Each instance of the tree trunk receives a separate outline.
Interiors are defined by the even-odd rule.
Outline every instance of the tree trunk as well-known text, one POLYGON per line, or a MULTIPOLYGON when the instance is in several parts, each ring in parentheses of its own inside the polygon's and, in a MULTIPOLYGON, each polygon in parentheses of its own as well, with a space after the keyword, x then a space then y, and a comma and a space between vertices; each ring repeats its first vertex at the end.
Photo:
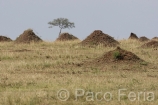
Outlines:
POLYGON ((60 36, 62 28, 60 28, 59 36, 60 36))

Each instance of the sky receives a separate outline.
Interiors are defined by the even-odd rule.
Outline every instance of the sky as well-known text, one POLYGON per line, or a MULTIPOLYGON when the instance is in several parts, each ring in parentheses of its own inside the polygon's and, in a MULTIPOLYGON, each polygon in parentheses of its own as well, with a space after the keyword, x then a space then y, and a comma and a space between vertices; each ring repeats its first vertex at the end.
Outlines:
POLYGON ((149 38, 154 38, 152 37, 158 36, 158 0, 0 0, 0 35, 9 37, 14 40, 21 34, 26 30, 30 28, 33 29, 34 33, 42 39, 46 41, 54 41, 58 37, 59 31, 59 27, 47 28, 50 26, 47 22, 52 21, 57 18, 67 18, 71 22, 75 22, 75 28, 69 29, 63 29, 62 32, 67 32, 77 37, 82 40, 88 36, 95 30, 102 30, 106 34, 108 34, 118 40, 125 39, 129 37, 131 32, 135 33, 138 37, 145 36, 149 38))

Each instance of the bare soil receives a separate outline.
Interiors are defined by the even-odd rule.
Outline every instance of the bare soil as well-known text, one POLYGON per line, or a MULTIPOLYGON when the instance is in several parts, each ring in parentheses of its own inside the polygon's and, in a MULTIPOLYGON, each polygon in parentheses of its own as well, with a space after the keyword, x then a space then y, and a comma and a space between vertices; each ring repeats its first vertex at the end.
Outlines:
POLYGON ((117 41, 112 37, 107 34, 104 33, 100 30, 95 30, 94 32, 90 34, 87 38, 83 40, 80 44, 84 46, 90 46, 88 47, 92 46, 96 46, 100 44, 101 44, 106 47, 106 46, 111 47, 115 47, 120 44, 119 43, 118 41, 117 41))
POLYGON ((135 40, 139 39, 135 33, 131 33, 128 39, 137 39, 135 40))
POLYGON ((78 40, 78 38, 71 34, 67 33, 64 33, 60 34, 60 36, 55 40, 58 41, 65 41, 74 40, 78 40))
POLYGON ((144 70, 144 66, 151 64, 147 62, 140 58, 136 55, 133 53, 129 51, 124 50, 119 47, 115 48, 117 49, 107 52, 104 54, 102 56, 90 61, 86 61, 82 63, 83 67, 86 68, 100 68, 100 70, 103 69, 103 70, 107 69, 114 70, 144 70))
POLYGON ((115 63, 118 62, 116 63, 123 62, 134 62, 132 63, 138 62, 142 62, 143 60, 138 57, 138 56, 131 52, 124 50, 119 47, 118 46, 115 50, 111 51, 110 51, 106 53, 102 56, 94 60, 97 64, 97 62, 100 63, 115 63))
POLYGON ((5 36, 0 36, 0 42, 8 42, 13 40, 5 36))
POLYGON ((151 40, 147 38, 148 37, 143 36, 139 38, 139 41, 143 42, 151 40))
POLYGON ((19 50, 13 50, 9 52, 27 52, 32 50, 25 49, 21 49, 19 50))
POLYGON ((158 37, 154 37, 154 38, 151 39, 153 40, 158 40, 158 37))
POLYGON ((26 30, 22 33, 24 34, 22 34, 18 37, 16 38, 15 42, 18 43, 27 43, 36 42, 40 42, 43 40, 37 36, 33 31, 32 29, 27 29, 29 30, 26 30))
POLYGON ((158 47, 158 41, 153 40, 151 41, 146 43, 141 46, 143 48, 154 48, 158 47))

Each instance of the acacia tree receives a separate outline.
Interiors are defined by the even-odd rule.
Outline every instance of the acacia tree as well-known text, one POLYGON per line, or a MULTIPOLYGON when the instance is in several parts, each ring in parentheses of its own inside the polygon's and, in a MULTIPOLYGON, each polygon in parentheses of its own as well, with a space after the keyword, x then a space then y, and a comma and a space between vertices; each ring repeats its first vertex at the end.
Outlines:
POLYGON ((60 30, 59 35, 60 37, 61 31, 61 30, 66 28, 71 29, 69 28, 74 28, 75 26, 73 22, 68 22, 70 21, 66 18, 56 18, 58 19, 54 19, 54 20, 47 23, 52 26, 49 26, 49 28, 52 28, 54 26, 59 26, 60 30))

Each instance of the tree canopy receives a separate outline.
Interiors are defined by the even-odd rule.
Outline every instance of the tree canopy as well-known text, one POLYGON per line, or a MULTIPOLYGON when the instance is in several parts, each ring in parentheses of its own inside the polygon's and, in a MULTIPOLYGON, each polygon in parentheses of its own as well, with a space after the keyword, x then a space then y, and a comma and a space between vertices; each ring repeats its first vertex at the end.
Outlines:
POLYGON ((73 22, 68 22, 70 21, 66 18, 56 18, 58 19, 54 19, 54 20, 47 23, 52 26, 49 26, 49 28, 52 28, 54 26, 59 26, 60 30, 59 35, 60 37, 61 31, 61 30, 66 28, 71 29, 69 28, 74 28, 75 26, 73 22))

